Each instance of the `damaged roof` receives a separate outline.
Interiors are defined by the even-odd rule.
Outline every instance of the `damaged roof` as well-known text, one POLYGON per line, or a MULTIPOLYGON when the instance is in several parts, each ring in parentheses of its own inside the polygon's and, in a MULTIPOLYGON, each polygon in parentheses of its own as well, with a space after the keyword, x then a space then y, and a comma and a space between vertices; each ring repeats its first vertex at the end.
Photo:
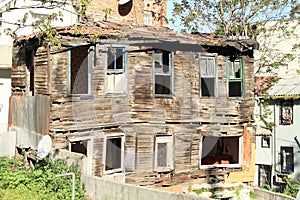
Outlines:
MULTIPOLYGON (((59 35, 63 37, 80 38, 85 38, 91 42, 97 43, 106 39, 115 39, 126 38, 129 40, 141 40, 154 41, 175 42, 180 45, 181 44, 192 44, 204 46, 217 47, 227 47, 232 48, 239 52, 244 52, 251 51, 258 48, 258 44, 256 41, 248 39, 242 40, 232 40, 222 36, 218 36, 214 34, 209 35, 207 34, 189 34, 181 32, 177 32, 173 30, 166 27, 135 26, 130 24, 104 21, 100 21, 96 22, 86 21, 87 22, 82 22, 72 26, 64 27, 57 27, 56 29, 59 35)), ((40 32, 36 32, 29 35, 17 37, 14 42, 15 46, 21 45, 27 41, 34 38, 40 38, 43 34, 40 32)))
POLYGON ((277 83, 272 86, 268 91, 269 96, 274 99, 279 98, 288 99, 299 98, 300 96, 300 75, 289 75, 291 76, 286 76, 279 79, 277 83))

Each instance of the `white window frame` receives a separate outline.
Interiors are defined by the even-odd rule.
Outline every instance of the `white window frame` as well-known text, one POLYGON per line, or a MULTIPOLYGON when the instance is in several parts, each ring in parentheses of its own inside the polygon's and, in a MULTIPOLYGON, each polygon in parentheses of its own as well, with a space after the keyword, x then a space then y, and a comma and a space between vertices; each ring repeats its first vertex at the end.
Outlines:
POLYGON ((154 50, 153 50, 152 54, 153 78, 153 93, 155 97, 172 97, 173 95, 174 89, 174 52, 167 51, 158 49, 154 50), (156 81, 156 75, 159 76, 170 76, 170 94, 156 94, 156 87, 155 89, 156 81), (164 52, 169 54, 169 66, 168 64, 169 69, 168 72, 164 72, 163 69, 163 54, 164 52), (161 67, 161 69, 157 68, 156 65, 155 61, 159 61, 158 62, 161 67), (157 51, 161 51, 162 52, 157 52, 157 51))
POLYGON ((128 66, 128 47, 123 45, 124 46, 118 45, 113 45, 109 46, 106 46, 105 48, 104 61, 105 65, 104 72, 104 82, 105 88, 104 86, 105 94, 121 95, 123 95, 127 94, 128 90, 128 66), (108 51, 112 50, 113 49, 123 49, 124 55, 123 53, 122 64, 123 62, 122 70, 117 70, 115 65, 114 70, 115 71, 110 71, 108 68, 109 65, 108 60, 108 51), (122 80, 122 84, 123 90, 117 91, 108 88, 108 75, 114 75, 112 74, 118 75, 123 74, 124 76, 122 80))
POLYGON ((144 16, 143 24, 146 26, 152 26, 152 12, 146 11, 144 11, 143 18, 144 16))
MULTIPOLYGON (((93 151, 93 140, 94 136, 85 136, 87 137, 71 138, 69 140, 69 151, 72 152, 71 149, 71 144, 75 142, 86 141, 87 143, 87 160, 86 171, 87 175, 92 175, 92 167, 93 151)), ((73 153, 78 153, 76 152, 75 152, 73 153)))
POLYGON ((217 59, 217 55, 213 54, 202 54, 201 56, 200 54, 199 67, 199 75, 200 81, 199 79, 200 85, 200 96, 203 97, 218 97, 218 76, 217 69, 218 71, 217 59), (203 96, 202 93, 202 83, 201 78, 214 78, 214 95, 212 96, 203 96), (212 60, 214 64, 213 69, 213 75, 209 74, 206 73, 208 72, 203 72, 203 70, 201 68, 201 63, 202 61, 206 61, 206 68, 208 71, 208 60, 212 60))
MULTIPOLYGON (((81 93, 83 94, 77 93, 73 94, 71 90, 71 69, 72 65, 71 60, 71 50, 68 51, 68 95, 75 96, 81 96, 88 95, 92 95, 92 68, 93 62, 95 55, 95 48, 94 46, 90 46, 88 50, 88 93, 81 93)), ((77 45, 79 46, 72 47, 72 49, 76 49, 74 48, 79 47, 82 45, 77 45)))
POLYGON ((173 136, 171 135, 156 135, 155 140, 155 147, 154 164, 154 170, 159 172, 163 172, 170 171, 174 169, 174 165, 173 140, 173 136), (158 166, 158 144, 160 143, 167 143, 167 162, 167 166, 158 166))
POLYGON ((123 133, 116 133, 114 134, 105 135, 104 138, 103 155, 103 174, 106 174, 104 175, 120 172, 124 172, 124 162, 125 160, 124 156, 125 148, 125 134, 123 133), (109 139, 113 139, 115 138, 121 138, 121 167, 119 168, 108 170, 105 169, 106 163, 106 157, 107 151, 106 153, 107 147, 107 142, 109 139))
MULTIPOLYGON (((201 161, 202 159, 202 143, 203 137, 202 140, 200 141, 199 156, 199 169, 203 169, 219 167, 234 168, 241 168, 242 166, 243 149, 243 136, 227 136, 230 137, 239 137, 239 162, 235 164, 224 164, 208 165, 202 165, 201 161)), ((216 137, 219 138, 221 137, 216 137)), ((213 137, 212 135, 211 137, 213 137)))

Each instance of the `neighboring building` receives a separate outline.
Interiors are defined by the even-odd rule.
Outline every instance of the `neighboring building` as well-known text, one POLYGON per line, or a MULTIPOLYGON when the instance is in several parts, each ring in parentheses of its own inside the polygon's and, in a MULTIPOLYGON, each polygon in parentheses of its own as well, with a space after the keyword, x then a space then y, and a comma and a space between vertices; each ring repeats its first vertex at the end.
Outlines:
POLYGON ((167 25, 166 15, 167 7, 167 0, 104 0, 100 1, 92 0, 86 10, 86 14, 92 18, 96 20, 103 20, 107 19, 107 21, 116 22, 125 22, 130 23, 133 25, 143 26, 164 27, 167 25))
POLYGON ((34 135, 49 134, 53 139, 53 147, 83 154, 89 159, 86 173, 140 185, 170 185, 193 181, 213 183, 221 181, 230 182, 243 182, 254 183, 254 142, 253 116, 254 96, 253 53, 256 43, 250 40, 233 41, 222 37, 211 37, 204 35, 177 33, 165 28, 142 27, 124 23, 120 24, 104 21, 90 22, 72 27, 63 27, 58 30, 62 44, 61 48, 50 47, 38 34, 18 38, 13 49, 11 130, 17 130, 18 145, 24 143, 24 134, 28 145, 35 145, 34 135), (80 29, 79 34, 74 34, 75 28, 80 29), (30 65, 34 71, 29 73, 30 65))
POLYGON ((269 98, 263 100, 268 103, 265 110, 261 104, 261 112, 263 113, 267 108, 270 113, 269 117, 265 118, 266 121, 273 123, 274 127, 270 130, 263 130, 261 128, 256 140, 257 150, 256 148, 257 156, 256 162, 258 173, 258 185, 261 186, 266 184, 272 186, 284 186, 284 178, 287 177, 297 179, 299 178, 300 170, 297 166, 300 161, 300 157, 299 152, 300 148, 299 137, 300 137, 297 119, 300 117, 300 75, 290 75, 279 79, 277 83, 268 90, 269 98))
MULTIPOLYGON (((276 24, 276 21, 268 23, 269 26, 276 25, 275 31, 268 37, 261 37, 265 39, 258 42, 262 44, 267 44, 272 50, 271 59, 275 62, 284 54, 289 54, 294 55, 295 59, 283 62, 278 68, 274 68, 273 73, 261 73, 257 75, 256 100, 255 112, 257 128, 256 136, 256 177, 255 184, 259 186, 266 185, 277 188, 280 190, 284 187, 284 178, 289 177, 299 179, 299 169, 295 166, 300 162, 299 152, 299 142, 297 137, 300 136, 297 121, 300 111, 299 99, 300 95, 299 82, 300 78, 299 55, 299 50, 293 50, 293 45, 298 43, 300 34, 300 30, 297 25, 297 21, 290 21, 276 24), (292 34, 288 32, 286 31, 292 31, 292 34)), ((260 56, 254 58, 258 60, 260 56)))
MULTIPOLYGON (((34 32, 39 30, 35 28, 32 24, 37 20, 41 19, 41 18, 53 13, 57 13, 61 12, 63 15, 62 20, 52 20, 51 23, 52 26, 70 25, 77 23, 77 15, 75 14, 75 10, 71 4, 65 4, 62 7, 49 9, 45 8, 29 8, 32 7, 41 7, 41 2, 32 0, 19 1, 15 1, 15 5, 12 1, 2 0, 4 1, 0 1, 0 53, 1 57, 0 62, 0 132, 7 130, 8 121, 9 103, 9 98, 11 94, 11 75, 12 55, 12 51, 13 39, 7 32, 9 29, 16 32, 14 33, 18 36, 23 35, 27 35, 34 32), (10 6, 10 11, 6 11, 4 10, 10 6)), ((45 6, 49 5, 47 2, 45 6)))

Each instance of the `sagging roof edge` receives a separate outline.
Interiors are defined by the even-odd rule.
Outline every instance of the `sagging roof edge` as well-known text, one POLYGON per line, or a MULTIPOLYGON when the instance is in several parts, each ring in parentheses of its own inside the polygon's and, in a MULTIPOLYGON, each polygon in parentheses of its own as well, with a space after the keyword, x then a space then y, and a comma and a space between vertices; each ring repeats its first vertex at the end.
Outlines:
MULTIPOLYGON (((120 43, 120 41, 128 43, 131 45, 138 45, 138 41, 144 41, 140 45, 145 46, 156 45, 160 44, 165 45, 171 45, 172 49, 187 49, 187 47, 197 49, 212 49, 217 50, 224 49, 228 49, 235 54, 239 53, 244 54, 252 54, 254 49, 259 49, 258 44, 256 41, 248 39, 240 40, 231 40, 227 38, 218 36, 209 36, 201 34, 191 34, 176 32, 168 28, 157 28, 140 26, 132 27, 124 27, 124 25, 106 22, 93 24, 93 26, 80 23, 74 26, 62 27, 56 27, 59 37, 63 44, 64 40, 70 41, 79 39, 91 44, 100 44, 105 43, 105 41, 111 40, 120 43), (75 31, 77 27, 82 31, 75 31), (187 46, 183 48, 185 44, 187 46)), ((17 37, 14 41, 14 46, 27 46, 30 41, 37 40, 41 42, 45 42, 45 36, 41 32, 37 32, 24 36, 17 37)), ((164 48, 170 48, 169 46, 164 48)))

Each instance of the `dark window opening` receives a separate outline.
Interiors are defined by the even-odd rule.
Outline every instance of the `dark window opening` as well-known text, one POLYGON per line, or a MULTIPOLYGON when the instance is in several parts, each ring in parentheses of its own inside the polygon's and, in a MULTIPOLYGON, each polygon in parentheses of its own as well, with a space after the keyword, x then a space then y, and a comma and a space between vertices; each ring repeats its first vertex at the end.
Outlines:
POLYGON ((241 97, 242 95, 242 89, 241 82, 229 82, 229 97, 241 97))
POLYGON ((215 95, 215 78, 201 78, 201 96, 212 97, 216 96, 215 95))
POLYGON ((243 83, 244 79, 243 74, 243 65, 242 58, 236 58, 235 60, 231 60, 227 58, 227 63, 228 89, 228 96, 231 97, 242 97, 243 95, 243 83))
POLYGON ((34 95, 34 90, 35 86, 34 85, 34 50, 25 50, 25 54, 26 66, 29 71, 29 90, 31 93, 33 97, 34 95))
POLYGON ((88 94, 89 92, 89 74, 88 57, 88 53, 89 47, 87 46, 83 46, 81 47, 77 47, 72 49, 71 52, 71 58, 70 83, 71 81, 70 92, 72 94, 88 94))
POLYGON ((122 138, 109 138, 108 140, 107 138, 106 149, 106 155, 105 166, 105 170, 109 170, 118 169, 122 167, 121 163, 122 161, 122 138))
POLYGON ((202 144, 202 146, 201 165, 208 165, 229 164, 239 164, 239 154, 242 152, 239 152, 239 142, 240 138, 238 137, 210 137, 206 136, 208 137, 203 137, 202 144))
POLYGON ((160 95, 171 95, 172 93, 172 66, 171 56, 172 56, 171 52, 160 50, 155 50, 153 53, 153 59, 154 85, 154 93, 160 95))
POLYGON ((294 162, 293 147, 283 147, 282 145, 281 150, 281 166, 282 172, 289 173, 294 172, 294 162))
POLYGON ((261 147, 264 148, 270 148, 270 137, 268 136, 262 136, 261 139, 261 147))
POLYGON ((258 186, 268 185, 271 186, 271 166, 267 165, 259 165, 259 172, 258 179, 259 177, 258 186))
POLYGON ((170 78, 171 78, 170 76, 156 75, 155 76, 155 94, 161 94, 170 95, 171 93, 171 82, 170 78))
POLYGON ((289 125, 293 124, 293 102, 291 101, 282 101, 281 103, 280 120, 280 124, 283 125, 289 125))
POLYGON ((75 142, 71 142, 71 152, 74 152, 83 154, 87 156, 87 141, 77 141, 75 142))

